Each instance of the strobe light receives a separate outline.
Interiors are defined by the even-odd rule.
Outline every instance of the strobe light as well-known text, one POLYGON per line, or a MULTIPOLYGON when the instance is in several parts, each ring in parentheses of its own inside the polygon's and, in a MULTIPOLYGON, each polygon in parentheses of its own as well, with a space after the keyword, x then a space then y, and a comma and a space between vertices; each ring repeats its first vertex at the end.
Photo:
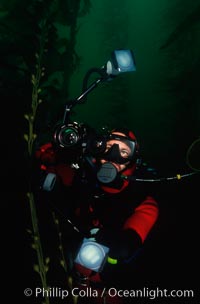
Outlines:
POLYGON ((88 269, 92 270, 96 272, 100 272, 107 258, 107 255, 109 251, 109 248, 94 241, 90 241, 92 240, 85 238, 84 237, 83 242, 77 255, 75 259, 75 263, 79 264, 88 269))
POLYGON ((120 74, 118 73, 131 72, 136 71, 136 66, 133 51, 128 49, 127 50, 121 49, 117 50, 114 50, 111 54, 111 58, 107 63, 106 68, 106 72, 108 75, 112 75, 114 76, 120 74))

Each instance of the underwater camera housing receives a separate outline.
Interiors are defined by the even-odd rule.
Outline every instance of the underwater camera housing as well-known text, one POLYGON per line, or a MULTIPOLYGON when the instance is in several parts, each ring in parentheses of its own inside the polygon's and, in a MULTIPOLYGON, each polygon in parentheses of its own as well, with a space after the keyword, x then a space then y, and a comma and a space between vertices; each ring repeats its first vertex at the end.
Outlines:
POLYGON ((104 135, 97 134, 97 132, 89 126, 82 123, 72 122, 71 122, 67 124, 62 124, 57 127, 54 132, 54 140, 55 144, 63 149, 67 149, 75 152, 75 151, 80 149, 81 148, 85 155, 91 154, 90 155, 96 156, 104 152, 106 147, 106 136, 104 135))
POLYGON ((98 136, 91 135, 91 130, 84 123, 71 122, 70 116, 71 110, 75 105, 85 102, 87 96, 98 84, 102 82, 109 81, 118 74, 126 72, 132 72, 136 70, 134 56, 132 50, 127 49, 119 49, 112 52, 110 58, 104 66, 100 68, 93 68, 88 71, 84 77, 83 82, 82 93, 76 98, 68 102, 65 107, 64 115, 62 123, 58 125, 55 129, 53 136, 54 141, 59 147, 64 148, 70 148, 78 146, 82 146, 82 148, 93 148, 97 153, 104 148, 103 140, 99 140, 98 136), (88 86, 88 82, 90 77, 92 73, 96 73, 100 76, 93 83, 88 86))
POLYGON ((87 133, 86 125, 85 127, 83 124, 78 124, 77 122, 73 122, 71 123, 65 124, 61 124, 61 125, 57 127, 54 133, 54 140, 56 144, 63 148, 67 148, 75 146, 78 144, 84 144, 84 138, 86 137, 87 133))

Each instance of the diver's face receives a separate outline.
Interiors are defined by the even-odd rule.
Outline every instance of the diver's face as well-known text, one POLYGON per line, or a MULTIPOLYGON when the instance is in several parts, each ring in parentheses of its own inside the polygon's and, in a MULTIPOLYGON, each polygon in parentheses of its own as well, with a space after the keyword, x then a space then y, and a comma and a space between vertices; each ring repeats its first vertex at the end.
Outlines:
MULTIPOLYGON (((119 140, 114 139, 110 139, 112 140, 107 141, 106 145, 106 149, 105 152, 109 151, 112 147, 114 144, 118 145, 120 156, 124 159, 128 158, 127 159, 127 162, 126 162, 122 164, 118 163, 115 161, 110 161, 116 168, 118 172, 120 172, 124 170, 130 162, 128 159, 130 156, 132 152, 130 148, 126 143, 119 140)), ((125 137, 126 136, 122 133, 118 132, 114 132, 111 134, 118 135, 125 137)), ((108 160, 102 159, 100 160, 101 164, 108 162, 108 160)))

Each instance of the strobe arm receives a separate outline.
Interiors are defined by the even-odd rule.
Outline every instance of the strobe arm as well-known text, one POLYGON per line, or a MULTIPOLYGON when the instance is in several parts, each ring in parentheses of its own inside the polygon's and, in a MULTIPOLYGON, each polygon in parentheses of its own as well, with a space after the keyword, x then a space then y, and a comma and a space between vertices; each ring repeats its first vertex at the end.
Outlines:
POLYGON ((77 104, 81 103, 81 102, 93 89, 97 87, 98 84, 104 80, 103 78, 100 78, 95 81, 79 96, 77 98, 66 104, 64 113, 63 122, 65 124, 69 122, 69 118, 70 112, 72 108, 73 107, 77 104))
POLYGON ((134 55, 132 50, 126 49, 117 49, 119 50, 114 50, 111 54, 111 58, 107 62, 102 68, 93 68, 88 71, 85 76, 83 82, 83 86, 82 93, 75 99, 67 103, 65 108, 63 120, 63 124, 65 124, 69 122, 69 117, 72 106, 73 107, 77 104, 87 100, 86 99, 87 95, 95 88, 97 87, 97 85, 103 81, 106 81, 111 80, 119 74, 122 73, 127 72, 131 72, 136 71, 136 65, 134 55), (88 80, 92 73, 94 73, 94 72, 98 73, 101 77, 96 80, 88 87, 88 80))

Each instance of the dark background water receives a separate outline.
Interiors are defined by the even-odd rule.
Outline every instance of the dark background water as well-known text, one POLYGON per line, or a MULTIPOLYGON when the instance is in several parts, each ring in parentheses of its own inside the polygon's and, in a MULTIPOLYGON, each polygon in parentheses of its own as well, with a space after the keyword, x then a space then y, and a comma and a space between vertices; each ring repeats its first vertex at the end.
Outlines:
MULTIPOLYGON (((40 48, 39 40, 42 30, 42 21, 46 20, 46 14, 51 8, 47 34, 48 40, 47 52, 42 63, 45 67, 45 75, 43 80, 41 97, 44 101, 38 109, 36 132, 41 142, 50 137, 52 128, 62 116, 65 103, 81 94, 83 78, 87 71, 94 67, 99 68, 107 62, 112 51, 119 48, 132 49, 136 60, 136 72, 121 75, 109 83, 101 84, 90 93, 86 103, 75 108, 71 118, 80 122, 86 122, 98 129, 103 126, 114 127, 119 124, 129 126, 136 134, 144 159, 157 169, 161 176, 174 176, 178 173, 184 174, 192 171, 186 162, 186 156, 189 146, 200 137, 200 95, 199 90, 200 50, 200 2, 179 0, 173 1, 159 1, 131 0, 119 1, 95 0, 93 1, 76 1, 80 4, 79 13, 83 7, 82 16, 76 14, 76 7, 68 1, 57 1, 56 5, 52 7, 52 1, 32 1, 28 4, 24 1, 2 1, 1 19, 0 50, 1 58, 0 87, 2 106, 1 117, 5 120, 2 131, 2 143, 4 154, 2 161, 5 172, 4 176, 9 188, 2 188, 2 197, 6 197, 6 203, 1 206, 9 208, 1 215, 7 214, 5 229, 9 233, 4 243, 9 245, 10 258, 7 264, 11 267, 11 274, 17 265, 15 275, 17 280, 19 272, 24 277, 23 288, 34 286, 38 281, 37 275, 32 269, 35 259, 26 230, 31 224, 30 211, 26 196, 29 171, 27 147, 23 137, 28 127, 23 115, 30 112, 32 88, 30 79, 36 68, 35 54, 40 48), (76 54, 80 60, 76 63, 76 54)), ((160 216, 151 240, 147 241, 146 248, 136 264, 129 268, 130 278, 122 277, 123 287, 132 288, 136 286, 158 286, 175 289, 183 288, 196 290, 199 264, 197 251, 199 235, 199 174, 182 180, 158 184, 158 194, 160 202, 160 216)), ((43 212, 40 219, 40 228, 48 234, 46 247, 49 240, 51 231, 43 212)), ((199 170, 199 147, 197 144, 191 156, 193 166, 199 170)), ((196 298, 185 302, 197 303, 196 298)), ((25 302, 30 303, 26 297, 25 302)))

